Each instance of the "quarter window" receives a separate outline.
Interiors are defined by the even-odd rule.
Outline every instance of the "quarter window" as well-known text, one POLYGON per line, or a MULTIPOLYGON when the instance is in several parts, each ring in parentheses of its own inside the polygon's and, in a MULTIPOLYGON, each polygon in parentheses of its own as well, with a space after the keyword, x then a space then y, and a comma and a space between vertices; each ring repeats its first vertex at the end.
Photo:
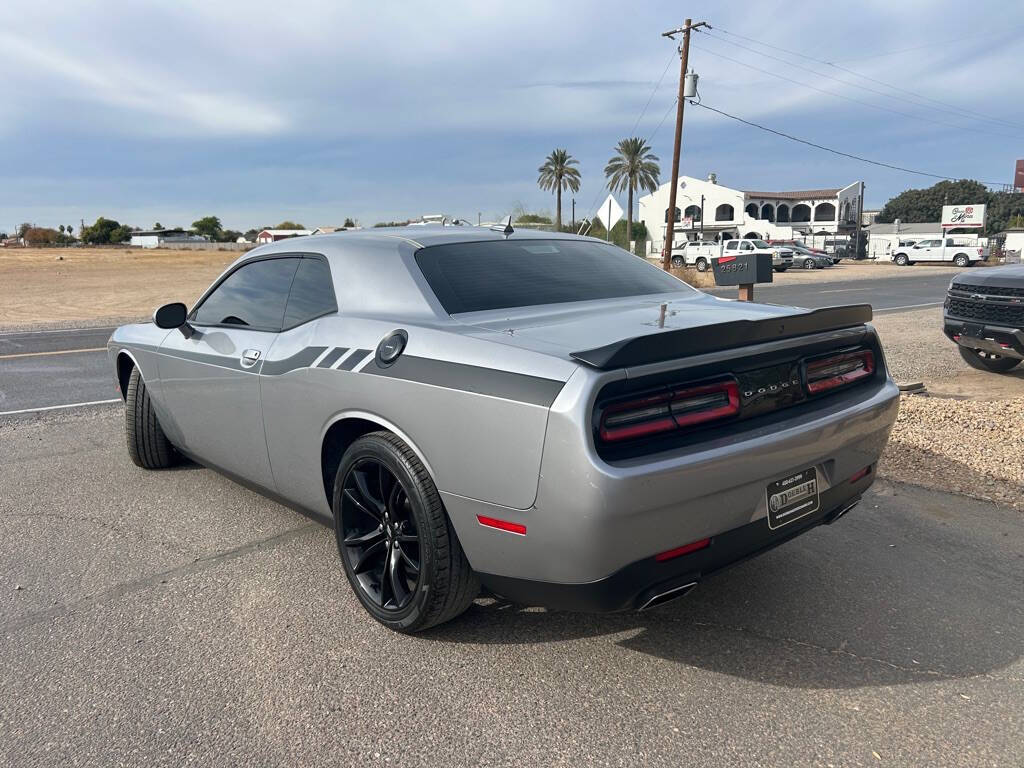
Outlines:
POLYGON ((281 329, 290 287, 300 258, 279 258, 255 261, 243 265, 226 277, 206 298, 192 314, 192 320, 199 325, 229 325, 261 330, 277 331, 281 329))
POLYGON ((284 316, 283 328, 292 328, 327 314, 337 312, 337 306, 329 266, 321 258, 301 258, 295 273, 284 316))

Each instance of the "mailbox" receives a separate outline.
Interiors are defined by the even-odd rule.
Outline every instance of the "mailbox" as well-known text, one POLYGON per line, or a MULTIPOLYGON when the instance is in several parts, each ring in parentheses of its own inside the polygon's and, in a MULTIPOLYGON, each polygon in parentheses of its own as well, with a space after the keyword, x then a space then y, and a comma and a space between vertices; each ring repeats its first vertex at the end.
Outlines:
POLYGON ((716 285, 720 286, 749 285, 757 283, 769 283, 773 281, 772 255, 767 253, 739 253, 726 255, 712 260, 713 272, 716 285))

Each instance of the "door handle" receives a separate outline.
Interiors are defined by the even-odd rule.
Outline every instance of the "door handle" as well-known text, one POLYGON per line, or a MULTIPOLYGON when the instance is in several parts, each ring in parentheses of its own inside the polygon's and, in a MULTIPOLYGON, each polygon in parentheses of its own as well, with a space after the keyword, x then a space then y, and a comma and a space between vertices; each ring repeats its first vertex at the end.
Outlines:
POLYGON ((254 349, 247 349, 243 351, 240 362, 243 368, 249 368, 255 365, 259 360, 261 356, 261 351, 254 349))

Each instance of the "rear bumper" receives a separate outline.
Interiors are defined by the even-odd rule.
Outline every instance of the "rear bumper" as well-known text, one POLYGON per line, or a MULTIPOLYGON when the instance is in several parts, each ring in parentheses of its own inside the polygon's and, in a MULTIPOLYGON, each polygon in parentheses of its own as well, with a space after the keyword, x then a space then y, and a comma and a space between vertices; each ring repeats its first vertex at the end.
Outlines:
POLYGON ((961 346, 1007 357, 1024 359, 1024 329, 992 325, 945 316, 943 329, 946 336, 955 343, 961 346))
POLYGON ((709 545, 702 549, 661 563, 652 556, 629 564, 606 578, 579 584, 556 583, 484 573, 479 574, 482 584, 497 595, 523 605, 539 605, 556 609, 592 613, 599 613, 641 609, 683 595, 713 573, 765 552, 823 523, 832 523, 852 508, 874 480, 874 466, 868 475, 852 483, 846 482, 821 493, 821 510, 781 528, 771 529, 764 518, 711 537, 709 545))

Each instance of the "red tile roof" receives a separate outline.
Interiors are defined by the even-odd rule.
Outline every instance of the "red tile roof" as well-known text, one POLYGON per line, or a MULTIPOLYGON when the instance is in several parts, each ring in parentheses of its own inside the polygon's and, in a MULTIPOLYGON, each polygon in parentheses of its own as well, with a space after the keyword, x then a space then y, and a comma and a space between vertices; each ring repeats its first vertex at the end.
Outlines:
POLYGON ((839 188, 831 188, 827 189, 806 190, 790 191, 777 191, 773 192, 744 190, 744 194, 751 198, 776 199, 802 200, 809 199, 836 198, 840 190, 839 188))

